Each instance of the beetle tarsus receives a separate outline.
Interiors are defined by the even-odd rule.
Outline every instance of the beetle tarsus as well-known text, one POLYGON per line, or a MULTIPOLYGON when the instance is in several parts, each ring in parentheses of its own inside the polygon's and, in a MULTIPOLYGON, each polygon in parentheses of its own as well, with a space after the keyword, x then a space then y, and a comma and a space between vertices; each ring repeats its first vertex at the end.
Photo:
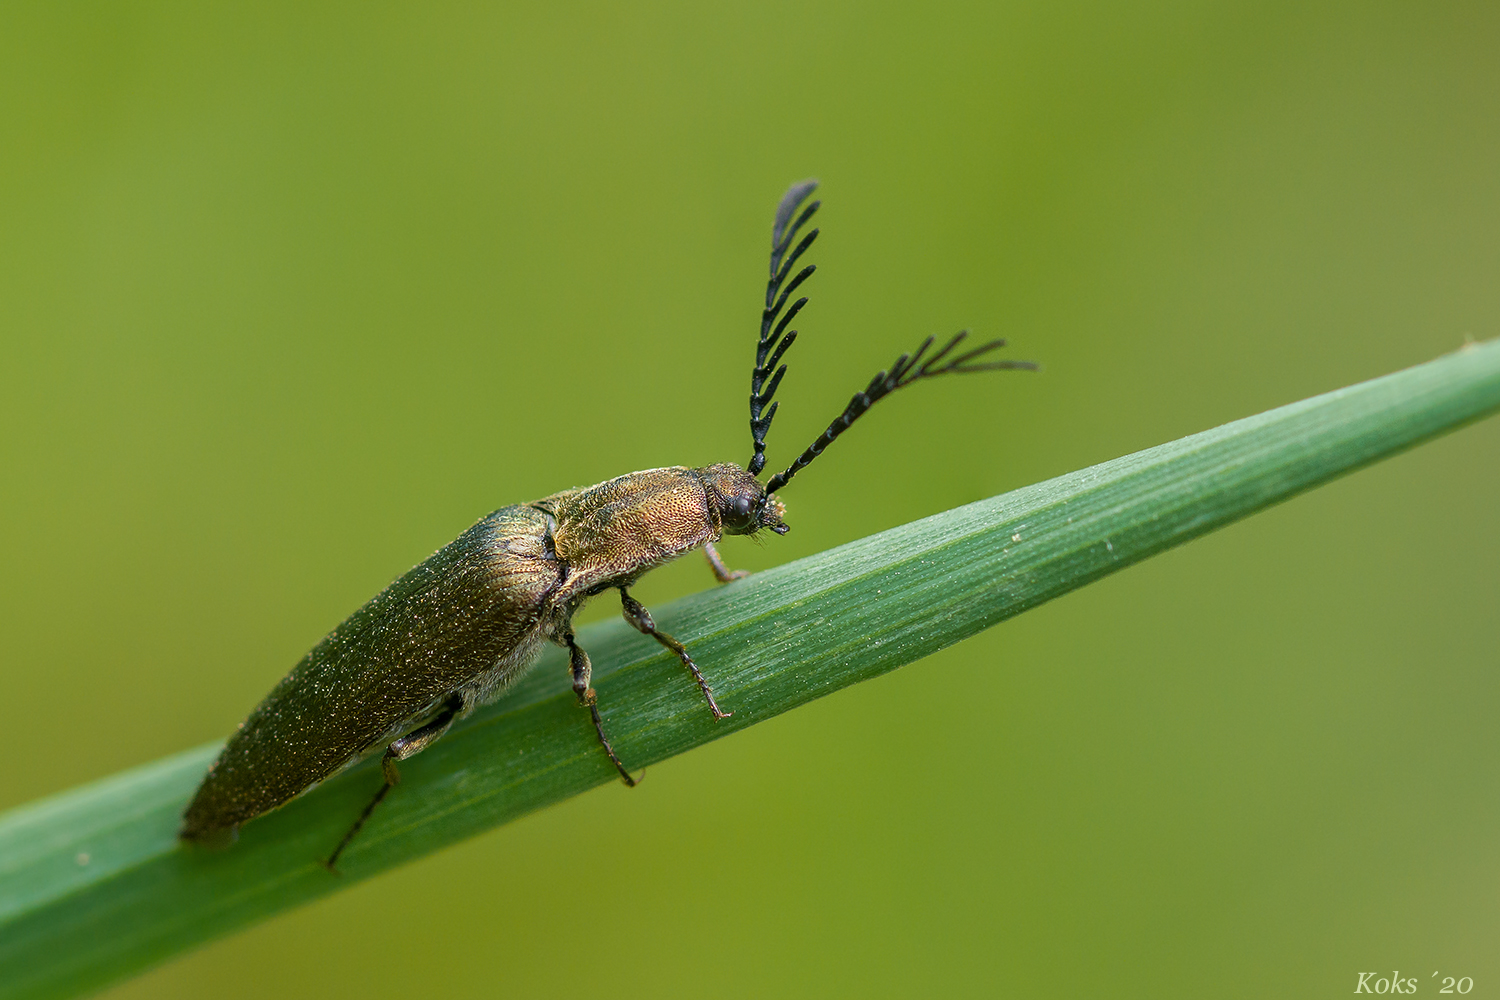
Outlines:
POLYGON ((710 686, 683 644, 671 636, 658 630, 649 612, 638 602, 629 595, 625 588, 621 586, 622 613, 627 622, 639 631, 652 637, 659 643, 676 654, 689 671, 705 697, 716 721, 732 716, 733 712, 725 712, 717 704, 710 686))
POLYGON ((324 867, 334 874, 342 874, 336 867, 336 862, 344 850, 358 833, 376 807, 394 786, 392 782, 386 780, 345 835, 330 856, 324 863, 324 867))
POLYGON ((601 715, 598 709, 596 692, 591 687, 583 693, 582 700, 590 711, 600 744, 620 775, 622 781, 629 787, 634 787, 641 779, 631 775, 629 771, 617 755, 604 731, 601 715))
POLYGON ((598 708, 596 691, 590 686, 591 672, 591 663, 586 652, 576 644, 574 635, 571 630, 561 637, 569 651, 573 688, 581 704, 589 709, 600 745, 619 773, 622 780, 628 787, 633 787, 642 779, 632 776, 615 751, 605 732, 601 715, 598 708))
POLYGON ((748 577, 750 571, 740 570, 730 570, 711 541, 703 544, 703 552, 718 582, 724 584, 748 577))

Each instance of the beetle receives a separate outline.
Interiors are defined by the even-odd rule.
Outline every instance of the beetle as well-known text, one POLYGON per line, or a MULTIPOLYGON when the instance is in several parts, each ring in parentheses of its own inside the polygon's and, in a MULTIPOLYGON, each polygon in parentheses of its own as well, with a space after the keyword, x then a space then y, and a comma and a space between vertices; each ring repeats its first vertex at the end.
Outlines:
POLYGON ((530 666, 547 640, 568 649, 573 691, 589 714, 600 746, 627 786, 637 783, 609 740, 591 679, 590 657, 576 642, 571 618, 586 601, 610 589, 619 591, 625 621, 673 652, 690 673, 716 720, 728 717, 685 645, 657 628, 651 614, 628 593, 641 574, 698 548, 722 584, 746 575, 728 570, 713 544, 725 535, 786 534, 785 507, 776 493, 881 398, 918 380, 954 373, 1037 368, 1032 362, 993 358, 1003 339, 960 351, 968 331, 961 331, 930 355, 934 336, 875 376, 816 440, 786 468, 762 484, 767 434, 779 404, 772 399, 787 370, 781 360, 798 335, 787 327, 809 301, 787 302, 816 268, 793 269, 818 236, 817 228, 797 237, 822 203, 804 204, 818 185, 811 180, 792 185, 780 202, 774 217, 769 273, 751 382, 750 419, 753 453, 746 467, 728 463, 692 468, 678 466, 634 472, 594 486, 566 490, 530 503, 499 508, 396 580, 320 641, 233 732, 185 811, 180 838, 217 844, 235 839, 240 825, 284 804, 382 745, 382 785, 325 862, 330 870, 380 802, 401 779, 397 764, 433 744, 455 721, 502 694, 530 666))

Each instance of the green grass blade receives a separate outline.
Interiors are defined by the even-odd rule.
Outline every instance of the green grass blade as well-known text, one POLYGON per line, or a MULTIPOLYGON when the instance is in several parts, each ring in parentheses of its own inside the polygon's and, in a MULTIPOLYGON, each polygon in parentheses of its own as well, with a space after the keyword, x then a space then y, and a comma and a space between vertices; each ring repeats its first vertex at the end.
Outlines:
MULTIPOLYGON (((1088 582, 1500 408, 1500 342, 1491 342, 1406 370, 900 527, 662 608, 655 614, 662 627, 688 642, 734 716, 716 725, 676 660, 619 621, 583 629, 612 736, 625 759, 638 766, 661 760, 856 682, 892 670, 1088 582)), ((614 778, 568 688, 562 658, 553 652, 510 696, 464 722, 430 750, 402 765, 405 778, 343 858, 339 877, 319 865, 380 782, 370 761, 244 829, 239 845, 219 853, 182 849, 174 838, 178 817, 217 746, 201 747, 0 816, 0 997, 53 997, 95 988, 188 948, 614 778)))

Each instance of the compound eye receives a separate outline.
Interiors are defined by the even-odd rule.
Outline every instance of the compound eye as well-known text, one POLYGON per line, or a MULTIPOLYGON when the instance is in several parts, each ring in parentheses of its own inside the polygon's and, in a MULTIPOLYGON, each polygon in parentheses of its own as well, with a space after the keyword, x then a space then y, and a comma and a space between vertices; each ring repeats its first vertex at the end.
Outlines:
POLYGON ((732 510, 736 518, 742 520, 748 518, 752 504, 751 498, 740 496, 733 501, 732 510))

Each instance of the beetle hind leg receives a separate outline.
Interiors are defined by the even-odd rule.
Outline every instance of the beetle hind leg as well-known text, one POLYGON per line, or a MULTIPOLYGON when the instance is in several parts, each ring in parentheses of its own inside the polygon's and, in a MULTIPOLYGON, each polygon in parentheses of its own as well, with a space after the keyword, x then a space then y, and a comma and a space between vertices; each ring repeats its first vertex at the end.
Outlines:
POLYGON ((624 587, 620 587, 623 617, 637 630, 652 637, 659 643, 676 654, 689 671, 705 697, 716 720, 730 717, 733 713, 723 711, 717 704, 710 686, 683 644, 671 636, 658 630, 649 612, 638 602, 630 596, 624 587))
POLYGON ((336 872, 336 861, 360 830, 374 810, 389 792, 401 779, 396 762, 410 757, 424 750, 444 734, 464 708, 463 696, 454 693, 444 704, 440 712, 426 724, 389 744, 381 760, 381 766, 384 782, 324 864, 326 868, 336 872))
POLYGON ((426 749, 434 742, 447 732, 456 718, 464 709, 463 695, 454 694, 445 702, 441 711, 432 720, 415 730, 391 743, 382 758, 382 771, 388 784, 393 786, 399 783, 400 776, 394 762, 406 759, 426 749))

